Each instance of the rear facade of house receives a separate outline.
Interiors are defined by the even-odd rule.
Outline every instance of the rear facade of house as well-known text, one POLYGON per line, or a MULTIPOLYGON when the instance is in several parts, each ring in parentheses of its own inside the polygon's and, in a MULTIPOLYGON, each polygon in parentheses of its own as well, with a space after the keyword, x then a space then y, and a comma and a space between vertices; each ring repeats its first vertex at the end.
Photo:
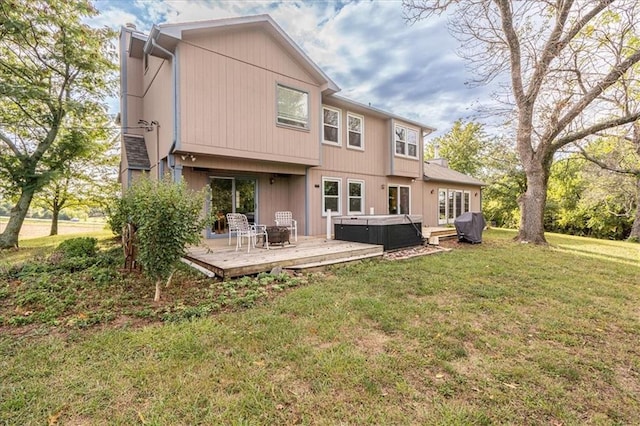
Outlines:
MULTIPOLYGON (((208 238, 227 233, 224 214, 231 212, 245 213, 251 221, 272 225, 276 211, 291 211, 298 224, 299 234, 317 235, 325 233, 327 215, 410 214, 424 215, 424 226, 436 226, 438 222, 438 193, 431 191, 434 182, 425 181, 423 138, 434 130, 426 125, 337 96, 339 88, 284 32, 268 15, 156 26, 147 35, 128 27, 122 28, 120 38, 122 157, 120 176, 124 190, 143 172, 155 178, 168 174, 177 181, 183 178, 192 189, 212 188, 204 209, 218 217, 205 232, 208 238)), ((481 183, 469 186, 462 183, 461 211, 480 211, 480 197, 464 196, 464 190, 478 194, 481 183)), ((450 181, 446 189, 458 184, 450 181)))

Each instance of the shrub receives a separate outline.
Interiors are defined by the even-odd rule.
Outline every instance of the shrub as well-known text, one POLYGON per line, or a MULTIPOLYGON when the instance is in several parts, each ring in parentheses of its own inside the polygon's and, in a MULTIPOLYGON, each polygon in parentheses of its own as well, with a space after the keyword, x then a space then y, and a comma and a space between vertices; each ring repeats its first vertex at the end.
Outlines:
POLYGON ((137 181, 129 188, 120 201, 112 203, 109 222, 114 231, 122 228, 127 222, 135 226, 136 232, 137 260, 142 264, 144 274, 156 281, 156 292, 154 300, 159 300, 160 290, 160 282, 169 278, 184 254, 187 245, 198 243, 207 220, 202 215, 205 190, 196 193, 188 189, 184 182, 174 183, 168 177, 160 181, 151 180, 145 176, 137 181))
POLYGON ((79 238, 74 238, 63 241, 57 246, 56 252, 61 253, 65 258, 94 257, 97 252, 97 239, 90 237, 81 237, 79 238))

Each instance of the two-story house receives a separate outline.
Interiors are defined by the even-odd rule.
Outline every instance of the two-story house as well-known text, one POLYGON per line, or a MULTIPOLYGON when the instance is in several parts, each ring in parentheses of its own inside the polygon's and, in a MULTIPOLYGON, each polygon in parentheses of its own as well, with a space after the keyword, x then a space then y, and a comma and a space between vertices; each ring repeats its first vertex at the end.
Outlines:
POLYGON ((124 189, 144 170, 155 177, 171 174, 174 180, 184 179, 193 190, 209 186, 212 194, 205 208, 220 217, 207 232, 208 237, 227 233, 223 215, 229 212, 246 213, 254 222, 272 224, 276 210, 292 211, 302 235, 318 235, 325 231, 328 210, 332 215, 391 214, 422 214, 425 227, 447 222, 448 211, 480 210, 480 182, 437 181, 425 174, 423 140, 434 128, 339 96, 339 88, 267 14, 240 18, 153 26, 149 34, 144 34, 129 26, 122 28, 120 39, 122 153, 120 176, 124 189), (445 202, 445 221, 440 220, 439 198, 442 190, 454 193, 451 207, 445 202))

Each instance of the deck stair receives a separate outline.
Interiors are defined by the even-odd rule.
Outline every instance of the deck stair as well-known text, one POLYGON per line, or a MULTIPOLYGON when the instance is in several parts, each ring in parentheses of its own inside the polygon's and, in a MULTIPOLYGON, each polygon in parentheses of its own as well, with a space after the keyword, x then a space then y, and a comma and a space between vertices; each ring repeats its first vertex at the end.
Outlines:
POLYGON ((457 230, 453 227, 423 227, 422 230, 423 235, 429 242, 442 240, 457 237, 457 230))

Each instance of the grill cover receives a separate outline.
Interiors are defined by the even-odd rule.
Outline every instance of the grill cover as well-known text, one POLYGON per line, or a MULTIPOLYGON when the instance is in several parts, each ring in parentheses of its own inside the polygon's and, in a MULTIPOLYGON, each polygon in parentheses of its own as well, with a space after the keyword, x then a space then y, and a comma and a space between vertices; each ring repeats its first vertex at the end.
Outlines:
POLYGON ((465 241, 471 243, 482 243, 482 233, 486 223, 482 213, 476 212, 466 212, 455 219, 454 223, 459 241, 465 241))

